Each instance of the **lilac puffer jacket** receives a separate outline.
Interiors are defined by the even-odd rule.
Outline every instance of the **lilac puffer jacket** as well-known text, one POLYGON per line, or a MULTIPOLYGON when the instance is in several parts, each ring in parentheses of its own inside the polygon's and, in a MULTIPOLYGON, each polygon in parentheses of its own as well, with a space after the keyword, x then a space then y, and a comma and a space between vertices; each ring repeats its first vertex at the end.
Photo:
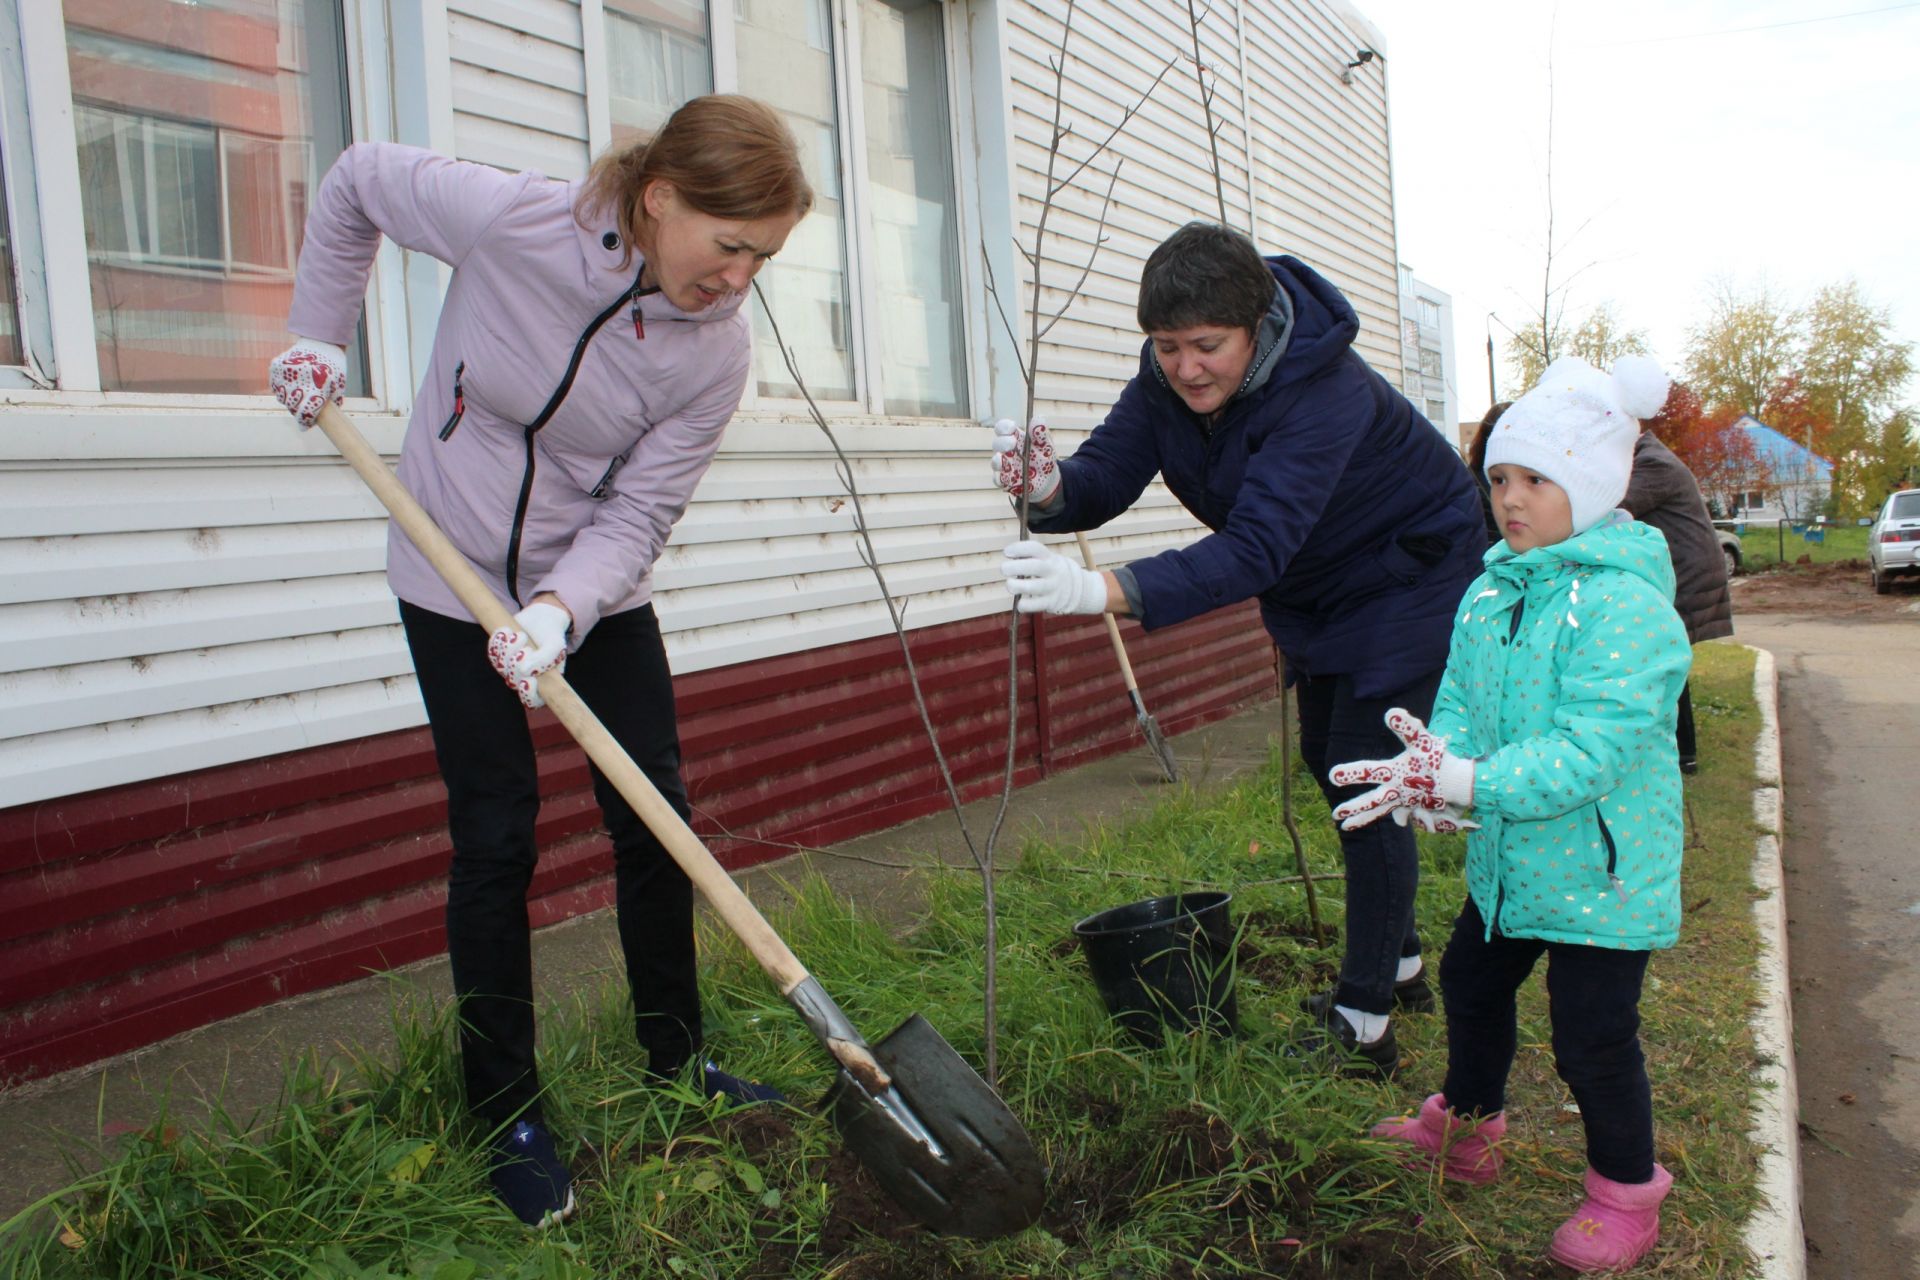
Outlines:
MULTIPOLYGON (((425 379, 414 406, 398 472, 406 486, 512 611, 546 591, 557 595, 573 614, 575 646, 603 615, 635 608, 651 599, 651 567, 707 468, 743 392, 750 362, 748 321, 737 295, 699 313, 684 312, 656 292, 639 295, 640 255, 621 266, 623 230, 604 217, 583 228, 573 217, 581 186, 530 173, 510 174, 396 144, 360 143, 346 149, 317 189, 299 262, 288 328, 297 335, 344 345, 350 342, 381 234, 453 266, 425 379)), ((446 616, 471 618, 398 526, 390 526, 387 575, 400 599, 446 616)))

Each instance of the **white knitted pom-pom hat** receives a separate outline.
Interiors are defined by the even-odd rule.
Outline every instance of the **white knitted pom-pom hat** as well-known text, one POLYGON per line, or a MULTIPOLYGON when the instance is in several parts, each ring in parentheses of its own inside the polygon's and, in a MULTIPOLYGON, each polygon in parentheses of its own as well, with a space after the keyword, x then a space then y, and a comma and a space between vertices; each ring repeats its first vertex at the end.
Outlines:
POLYGON ((1598 525, 1617 506, 1626 493, 1640 421, 1660 412, 1669 391, 1669 378, 1653 359, 1624 355, 1607 375, 1577 357, 1561 357, 1547 367, 1539 383, 1507 408, 1491 434, 1485 453, 1486 468, 1502 463, 1517 464, 1553 481, 1568 494, 1575 535, 1598 525))

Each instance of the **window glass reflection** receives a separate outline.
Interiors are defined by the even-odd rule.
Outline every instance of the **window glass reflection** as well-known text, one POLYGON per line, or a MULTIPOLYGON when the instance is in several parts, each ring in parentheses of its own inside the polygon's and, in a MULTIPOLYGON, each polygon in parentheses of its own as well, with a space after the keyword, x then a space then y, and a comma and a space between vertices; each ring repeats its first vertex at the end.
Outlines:
POLYGON ((605 0, 609 105, 613 143, 617 147, 649 139, 671 113, 689 99, 713 92, 707 0, 605 0))
POLYGON ((955 192, 947 99, 942 5, 936 0, 861 0, 861 39, 864 106, 884 401, 888 413, 960 417, 967 414, 955 192))
MULTIPOLYGON (((831 28, 826 0, 736 0, 736 43, 741 89, 782 110, 798 141, 804 167, 817 195, 813 211, 799 224, 776 259, 758 277, 809 390, 816 399, 847 400, 855 397, 852 331, 848 289, 845 212, 840 183, 839 120, 835 92, 833 55, 828 38, 831 28)), ((781 398, 799 395, 765 317, 755 304, 757 376, 761 393, 781 398)))
POLYGON ((24 362, 15 285, 15 268, 7 203, 0 199, 0 365, 18 365, 24 362))
MULTIPOLYGON (((322 0, 64 0, 92 302, 102 384, 107 390, 263 394, 267 362, 285 346, 294 268, 311 189, 347 140, 343 35, 338 4, 322 0)), ((363 338, 349 348, 350 389, 366 394, 363 338)))

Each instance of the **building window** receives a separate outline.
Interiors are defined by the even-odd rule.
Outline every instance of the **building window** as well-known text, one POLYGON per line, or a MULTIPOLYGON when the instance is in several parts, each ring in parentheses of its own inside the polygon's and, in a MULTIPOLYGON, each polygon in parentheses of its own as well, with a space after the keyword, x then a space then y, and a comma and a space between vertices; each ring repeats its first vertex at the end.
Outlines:
MULTIPOLYGON (((18 366, 25 362, 24 345, 21 339, 20 312, 17 300, 16 278, 10 219, 6 200, 0 200, 0 365, 18 366)), ((0 154, 0 162, 6 158, 0 154)))
POLYGON ((1420 332, 1418 324, 1413 318, 1404 318, 1402 322, 1402 333, 1403 345, 1409 347, 1418 347, 1420 332))
POLYGON ((955 206, 955 188, 947 104, 942 5, 939 0, 861 0, 861 31, 868 183, 871 206, 884 411, 890 414, 959 417, 968 412, 963 380, 966 365, 955 206))
POLYGON ((1444 431, 1447 425, 1447 414, 1445 400, 1426 398, 1425 403, 1425 415, 1431 424, 1444 431))
MULTIPOLYGON (((949 4, 935 0, 605 0, 610 108, 615 145, 647 134, 683 101, 710 90, 713 49, 734 50, 736 84, 780 110, 794 134, 817 201, 758 281, 808 391, 819 401, 857 404, 877 414, 955 418, 969 415, 966 315, 954 124, 949 113, 947 25, 949 4)), ((756 387, 761 397, 796 400, 800 394, 765 310, 754 302, 756 387)))
POLYGON ((1417 298, 1419 324, 1424 327, 1437 327, 1440 322, 1440 306, 1436 301, 1423 297, 1417 298))
MULTIPOLYGON (((286 342, 294 263, 318 166, 331 162, 348 140, 340 6, 321 0, 251 0, 245 4, 182 5, 171 0, 67 0, 64 14, 90 296, 101 389, 256 394, 264 389, 266 363, 286 342)), ((351 392, 366 394, 363 337, 350 353, 351 392)))
MULTIPOLYGON (((835 58, 827 36, 831 30, 828 0, 750 0, 735 35, 740 81, 781 111, 793 130, 817 201, 792 234, 782 252, 760 276, 762 290, 778 314, 783 335, 809 391, 819 400, 855 400, 854 349, 846 232, 847 211, 841 183, 840 126, 835 58)), ((761 394, 787 398, 800 396, 764 314, 755 306, 757 377, 761 394)))
POLYGON ((1421 346, 1419 354, 1420 371, 1424 377, 1439 378, 1444 376, 1442 356, 1440 350, 1421 346))
POLYGON ((710 93, 713 87, 707 0, 605 0, 609 111, 613 143, 617 147, 649 139, 676 107, 694 97, 710 93))

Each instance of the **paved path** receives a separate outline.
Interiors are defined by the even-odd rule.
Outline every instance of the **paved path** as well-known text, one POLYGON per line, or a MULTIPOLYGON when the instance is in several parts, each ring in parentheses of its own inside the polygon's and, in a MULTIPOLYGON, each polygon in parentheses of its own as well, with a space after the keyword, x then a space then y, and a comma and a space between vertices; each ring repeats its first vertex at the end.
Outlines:
POLYGON ((1789 960, 1799 1068, 1807 1274, 1813 1280, 1891 1280, 1920 1276, 1920 615, 1889 619, 1742 613, 1736 639, 1772 651, 1778 659, 1786 800, 1785 865, 1789 960))

